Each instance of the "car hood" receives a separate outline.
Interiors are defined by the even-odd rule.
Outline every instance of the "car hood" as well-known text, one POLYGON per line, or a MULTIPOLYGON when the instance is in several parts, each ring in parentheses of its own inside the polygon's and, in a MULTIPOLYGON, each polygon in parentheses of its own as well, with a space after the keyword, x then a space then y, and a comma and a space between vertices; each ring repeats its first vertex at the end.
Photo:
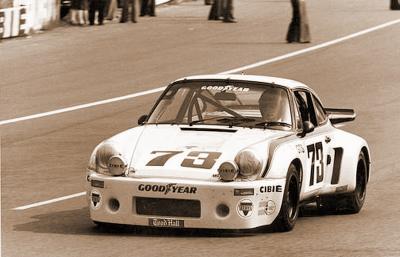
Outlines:
POLYGON ((255 129, 236 127, 231 128, 220 126, 207 126, 197 125, 192 127, 176 125, 146 125, 122 134, 118 141, 126 146, 129 145, 130 150, 125 152, 131 154, 129 169, 135 173, 130 172, 130 175, 137 177, 158 177, 203 179, 207 180, 216 177, 218 168, 222 162, 234 159, 238 152, 246 148, 251 148, 255 150, 263 160, 265 168, 268 153, 269 143, 274 139, 287 135, 291 132, 272 130, 255 129))

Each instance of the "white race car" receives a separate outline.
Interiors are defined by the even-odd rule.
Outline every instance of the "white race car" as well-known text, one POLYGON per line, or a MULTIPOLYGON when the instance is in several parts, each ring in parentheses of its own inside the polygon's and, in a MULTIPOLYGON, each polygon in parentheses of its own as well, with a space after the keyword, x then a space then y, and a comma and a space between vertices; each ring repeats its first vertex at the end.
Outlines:
POLYGON ((159 227, 219 229, 250 229, 270 225, 277 231, 289 231, 295 226, 301 204, 316 201, 320 207, 354 213, 359 212, 364 203, 367 183, 370 175, 370 154, 366 140, 337 128, 335 124, 355 120, 354 110, 324 108, 314 91, 300 82, 273 77, 240 75, 203 75, 179 79, 170 84, 158 100, 150 113, 139 118, 139 126, 120 133, 100 143, 92 153, 87 170, 87 195, 91 219, 97 224, 124 224, 159 227))

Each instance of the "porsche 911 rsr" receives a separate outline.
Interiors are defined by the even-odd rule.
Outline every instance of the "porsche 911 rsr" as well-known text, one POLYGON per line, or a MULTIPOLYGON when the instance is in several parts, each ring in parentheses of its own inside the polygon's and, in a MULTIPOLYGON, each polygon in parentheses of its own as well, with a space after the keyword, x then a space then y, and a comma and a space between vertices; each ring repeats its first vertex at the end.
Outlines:
POLYGON ((122 132, 100 143, 94 150, 90 158, 87 173, 87 193, 91 219, 98 224, 125 224, 158 227, 222 229, 249 229, 270 225, 281 231, 291 230, 294 226, 302 203, 318 201, 318 207, 358 213, 365 202, 366 188, 370 173, 370 157, 368 145, 364 139, 337 128, 337 124, 355 119, 355 112, 350 109, 324 108, 314 91, 300 82, 272 77, 241 75, 204 75, 179 79, 170 84, 160 97, 148 115, 139 118, 139 126, 122 132))

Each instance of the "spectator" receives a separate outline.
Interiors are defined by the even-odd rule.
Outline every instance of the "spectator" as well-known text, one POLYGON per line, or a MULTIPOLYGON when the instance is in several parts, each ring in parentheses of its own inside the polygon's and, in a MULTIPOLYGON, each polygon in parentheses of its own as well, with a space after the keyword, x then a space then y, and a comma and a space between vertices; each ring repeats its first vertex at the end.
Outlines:
POLYGON ((90 0, 89 7, 89 21, 90 25, 94 25, 95 24, 95 20, 96 10, 98 13, 98 25, 103 25, 104 16, 106 4, 106 0, 90 0))
POLYGON ((209 14, 208 20, 217 20, 221 19, 222 16, 223 18, 223 22, 233 23, 236 22, 236 21, 233 15, 233 9, 234 11, 233 4, 233 0, 214 0, 209 14))
POLYGON ((400 5, 399 0, 391 0, 390 7, 391 10, 400 10, 400 5))
POLYGON ((135 23, 137 22, 136 13, 136 0, 122 0, 122 13, 120 21, 120 23, 124 23, 128 21, 129 17, 129 10, 131 6, 131 20, 134 24, 135 23))
POLYGON ((155 0, 141 0, 141 7, 140 16, 143 16, 147 15, 152 16, 156 16, 155 13, 155 0))
POLYGON ((225 0, 224 7, 223 15, 224 17, 223 22, 231 23, 235 23, 237 22, 233 15, 234 8, 233 5, 233 0, 225 0))
POLYGON ((70 20, 71 24, 76 25, 81 25, 81 26, 87 23, 87 14, 88 4, 87 0, 72 0, 71 4, 70 15, 70 20))
POLYGON ((212 4, 209 15, 208 20, 219 20, 223 15, 223 1, 225 0, 214 0, 212 3, 212 4))
POLYGON ((109 0, 108 8, 106 18, 108 20, 113 20, 115 18, 115 14, 117 10, 118 6, 117 0, 109 0))
POLYGON ((288 43, 296 42, 305 43, 309 43, 310 41, 310 36, 308 20, 306 12, 305 4, 305 0, 291 0, 291 1, 293 12, 291 23, 290 23, 286 39, 288 43))

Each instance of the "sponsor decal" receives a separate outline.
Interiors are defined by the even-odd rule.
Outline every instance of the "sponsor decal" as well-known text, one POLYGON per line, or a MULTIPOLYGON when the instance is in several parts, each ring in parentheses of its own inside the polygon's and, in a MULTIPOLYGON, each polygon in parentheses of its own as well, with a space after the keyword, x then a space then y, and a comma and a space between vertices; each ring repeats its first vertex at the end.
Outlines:
POLYGON ((241 189, 234 189, 234 196, 245 196, 254 195, 254 188, 245 188, 241 189))
POLYGON ((174 183, 170 183, 172 184, 162 185, 141 184, 138 186, 138 190, 140 191, 153 192, 157 192, 164 193, 164 195, 166 195, 171 192, 171 193, 186 194, 196 194, 197 189, 196 187, 186 186, 179 186, 174 183))
POLYGON ((296 148, 299 154, 300 153, 304 153, 305 151, 304 147, 300 144, 298 144, 297 143, 296 148))
POLYGON ((274 213, 276 209, 276 205, 273 201, 269 200, 267 203, 267 204, 265 208, 265 214, 270 215, 274 213))
POLYGON ((100 192, 96 191, 98 190, 93 190, 90 195, 91 203, 91 205, 93 209, 98 209, 100 207, 101 203, 101 197, 102 199, 100 192))
POLYGON ((346 186, 342 186, 336 187, 336 190, 334 190, 338 193, 347 191, 348 187, 348 185, 344 185, 346 186))
POLYGON ((268 201, 264 201, 259 203, 259 207, 258 214, 259 216, 266 215, 270 215, 274 213, 276 209, 276 205, 274 201, 270 200, 268 201))
POLYGON ((179 228, 183 228, 184 226, 184 220, 171 219, 161 218, 149 218, 149 226, 156 227, 168 227, 179 228))
POLYGON ((95 180, 91 180, 91 186, 93 187, 104 188, 104 181, 95 180))
POLYGON ((246 92, 250 91, 250 88, 242 87, 238 87, 231 85, 228 85, 224 86, 203 86, 202 85, 201 90, 207 90, 224 91, 231 91, 242 92, 246 92))
POLYGON ((247 199, 243 199, 238 203, 237 207, 237 211, 240 216, 244 218, 246 218, 251 216, 253 212, 253 204, 251 200, 247 199))
POLYGON ((282 192, 282 186, 280 185, 273 185, 271 186, 261 186, 260 189, 260 193, 265 193, 278 192, 282 192))

